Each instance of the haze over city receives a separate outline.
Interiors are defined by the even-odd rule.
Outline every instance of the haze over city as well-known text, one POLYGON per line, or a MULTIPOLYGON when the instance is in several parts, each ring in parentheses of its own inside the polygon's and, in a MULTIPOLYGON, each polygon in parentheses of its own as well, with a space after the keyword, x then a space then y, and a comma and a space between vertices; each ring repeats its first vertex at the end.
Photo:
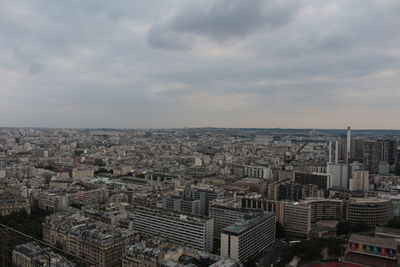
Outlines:
POLYGON ((88 127, 130 128, 217 127, 343 128, 350 124, 353 128, 400 129, 394 116, 400 112, 399 61, 400 2, 395 0, 336 0, 316 1, 262 0, 140 1, 23 1, 2 0, 0 6, 0 126, 35 127, 88 127))

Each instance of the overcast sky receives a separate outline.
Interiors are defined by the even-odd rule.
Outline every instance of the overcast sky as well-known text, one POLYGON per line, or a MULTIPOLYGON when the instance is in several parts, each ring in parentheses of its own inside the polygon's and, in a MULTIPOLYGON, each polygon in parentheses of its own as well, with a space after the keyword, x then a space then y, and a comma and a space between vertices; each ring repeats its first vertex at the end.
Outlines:
POLYGON ((400 129, 400 0, 145 0, 108 1, 98 0, 0 0, 0 126, 159 128, 209 126, 220 127, 345 128, 348 124, 355 128, 377 128, 400 129))

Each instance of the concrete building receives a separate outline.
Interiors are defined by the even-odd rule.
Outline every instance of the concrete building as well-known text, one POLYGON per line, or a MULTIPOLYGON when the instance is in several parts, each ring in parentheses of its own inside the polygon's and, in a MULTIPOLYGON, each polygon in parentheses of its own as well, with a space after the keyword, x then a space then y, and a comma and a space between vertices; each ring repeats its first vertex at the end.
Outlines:
POLYGON ((189 199, 182 196, 168 195, 169 196, 164 196, 162 200, 162 205, 163 209, 167 209, 172 210, 183 213, 188 214, 200 215, 200 200, 196 199, 189 199))
POLYGON ((272 183, 268 185, 268 193, 267 198, 274 200, 282 200, 295 201, 306 198, 311 197, 324 197, 324 190, 319 190, 317 185, 309 184, 304 185, 290 181, 281 181, 279 182, 272 183))
POLYGON ((369 189, 369 171, 364 171, 358 170, 352 172, 352 178, 350 178, 349 183, 349 190, 352 191, 368 191, 369 189))
POLYGON ((139 232, 140 235, 145 238, 149 238, 153 236, 158 236, 166 238, 174 242, 180 243, 198 250, 211 252, 213 249, 213 219, 206 217, 191 215, 183 215, 176 212, 163 209, 159 209, 146 206, 139 206, 139 205, 132 208, 134 215, 133 220, 134 226, 134 230, 139 232))
POLYGON ((275 215, 272 213, 258 211, 251 216, 247 216, 240 222, 227 227, 222 230, 221 237, 221 256, 240 260, 240 261, 244 262, 253 256, 257 254, 273 243, 275 240, 275 215))
POLYGON ((200 208, 200 215, 207 216, 209 213, 209 207, 210 201, 211 201, 218 198, 223 198, 224 194, 223 190, 219 189, 220 188, 207 187, 203 187, 199 186, 201 187, 193 187, 185 191, 185 197, 189 199, 194 199, 199 200, 200 208))
POLYGON ((347 164, 343 163, 328 163, 327 166, 327 172, 331 177, 332 188, 333 187, 345 189, 348 189, 349 168, 347 164))
POLYGON ((245 165, 244 168, 244 175, 245 177, 256 178, 271 179, 272 173, 271 168, 262 166, 255 166, 245 165))
POLYGON ((346 205, 346 220, 352 223, 359 223, 363 222, 372 227, 379 225, 385 225, 393 216, 392 204, 389 199, 367 198, 351 198, 346 205))
POLYGON ((304 185, 310 184, 317 185, 319 189, 326 190, 332 187, 331 175, 324 173, 308 173, 296 172, 295 175, 295 182, 304 185))
POLYGON ((252 213, 252 211, 247 209, 237 208, 227 206, 223 205, 211 205, 210 208, 210 212, 209 216, 214 219, 214 239, 220 239, 222 230, 230 225, 242 220, 246 215, 247 214, 252 213))
POLYGON ((285 206, 285 204, 290 202, 284 201, 277 201, 263 198, 259 195, 250 194, 242 198, 242 208, 249 209, 253 209, 265 211, 270 212, 274 212, 276 216, 276 221, 282 224, 282 226, 284 222, 285 210, 284 212, 285 206))
POLYGON ((311 231, 311 217, 312 219, 311 205, 301 203, 297 202, 293 202, 285 205, 285 216, 283 225, 286 233, 290 235, 303 237, 307 237, 309 232, 311 231))

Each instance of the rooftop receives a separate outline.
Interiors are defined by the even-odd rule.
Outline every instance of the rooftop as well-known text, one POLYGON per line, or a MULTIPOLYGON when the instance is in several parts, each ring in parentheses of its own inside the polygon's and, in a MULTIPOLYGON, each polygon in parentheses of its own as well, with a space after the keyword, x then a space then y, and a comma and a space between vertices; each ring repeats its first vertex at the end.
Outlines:
POLYGON ((386 248, 391 248, 396 249, 396 243, 394 239, 391 239, 373 236, 369 236, 356 234, 352 234, 350 237, 349 242, 351 242, 362 243, 371 245, 382 246, 386 248))
POLYGON ((252 216, 245 216, 244 220, 229 226, 223 229, 222 231, 229 234, 239 235, 250 229, 261 222, 275 216, 275 214, 271 212, 254 212, 252 216))

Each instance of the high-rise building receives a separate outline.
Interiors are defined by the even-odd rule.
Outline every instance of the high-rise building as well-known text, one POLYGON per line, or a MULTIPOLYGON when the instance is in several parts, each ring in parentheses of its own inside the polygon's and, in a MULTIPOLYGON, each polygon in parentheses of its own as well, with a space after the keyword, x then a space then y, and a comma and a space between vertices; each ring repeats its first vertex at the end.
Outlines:
POLYGON ((348 170, 349 168, 347 164, 343 163, 328 163, 327 168, 327 173, 331 176, 332 186, 332 187, 337 188, 347 189, 348 187, 348 170))
POLYGON ((293 202, 285 205, 285 209, 284 228, 286 233, 290 235, 297 236, 306 237, 311 230, 311 205, 301 203, 297 202, 293 202))
POLYGON ((252 213, 252 211, 247 209, 230 207, 225 205, 221 205, 215 204, 217 205, 211 205, 210 208, 210 212, 209 216, 214 219, 214 239, 220 239, 222 229, 223 229, 239 221, 243 220, 246 215, 247 214, 252 213))
POLYGON ((172 210, 183 213, 199 215, 200 213, 200 200, 193 199, 189 199, 181 196, 168 195, 170 196, 164 196, 162 200, 163 208, 163 209, 167 209, 172 210))
POLYGON ((218 189, 219 188, 197 187, 193 187, 185 191, 185 196, 186 198, 199 200, 200 208, 200 215, 208 216, 209 212, 209 207, 210 201, 211 201, 218 198, 222 198, 224 195, 223 191, 218 189))
POLYGON ((275 240, 275 215, 271 213, 259 211, 254 213, 251 215, 246 215, 242 221, 229 226, 223 229, 221 235, 221 256, 241 260, 239 261, 245 262, 251 257, 257 254, 273 243, 275 240))
POLYGON ((133 206, 133 211, 134 215, 133 220, 133 226, 135 231, 138 231, 141 237, 148 238, 155 236, 163 237, 175 242, 183 244, 189 247, 203 251, 211 252, 213 248, 213 226, 214 222, 212 218, 186 214, 185 215, 172 211, 145 206, 138 206, 133 206))
POLYGON ((332 184, 330 175, 325 173, 308 173, 296 172, 295 175, 295 182, 304 185, 310 184, 317 185, 319 189, 326 190, 332 187, 332 184))
POLYGON ((368 191, 369 187, 369 171, 356 170, 352 172, 352 178, 350 178, 349 183, 349 190, 352 191, 368 191))
POLYGON ((379 149, 378 142, 376 141, 365 141, 364 143, 363 158, 363 162, 365 170, 369 170, 369 172, 374 174, 378 173, 379 161, 379 149))
POLYGON ((268 185, 268 198, 274 200, 288 200, 295 201, 309 197, 314 197, 323 196, 324 194, 323 190, 318 190, 318 185, 308 184, 304 185, 290 181, 282 181, 280 182, 276 182, 268 185))

